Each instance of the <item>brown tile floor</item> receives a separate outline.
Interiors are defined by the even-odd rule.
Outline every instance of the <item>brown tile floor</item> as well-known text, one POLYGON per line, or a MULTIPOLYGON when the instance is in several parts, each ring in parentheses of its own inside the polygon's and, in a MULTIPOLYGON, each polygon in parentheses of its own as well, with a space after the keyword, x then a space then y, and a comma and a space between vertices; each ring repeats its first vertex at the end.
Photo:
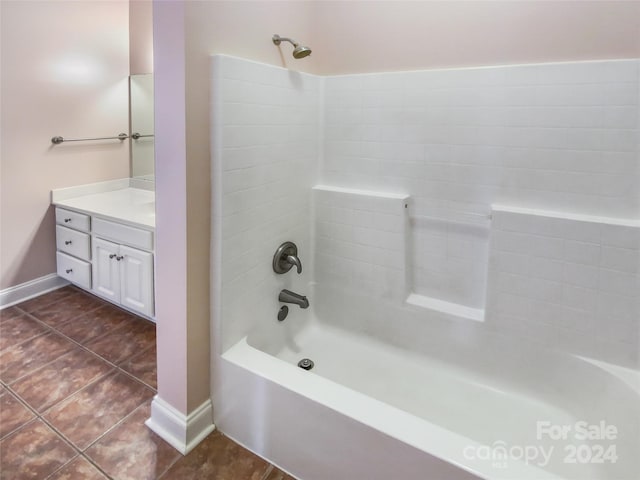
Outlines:
POLYGON ((150 402, 156 391, 155 325, 109 304, 74 287, 66 287, 0 311, 0 476, 1 480, 26 479, 68 480, 85 479, 145 480, 149 479, 288 480, 292 478, 218 432, 212 433, 188 455, 183 456, 143 425, 150 413, 150 402))

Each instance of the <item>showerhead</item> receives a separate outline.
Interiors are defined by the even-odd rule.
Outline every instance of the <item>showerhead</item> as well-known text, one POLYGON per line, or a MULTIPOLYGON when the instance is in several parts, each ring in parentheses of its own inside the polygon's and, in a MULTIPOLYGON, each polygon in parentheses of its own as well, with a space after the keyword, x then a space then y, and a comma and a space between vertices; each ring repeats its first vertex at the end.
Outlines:
POLYGON ((293 53, 294 58, 298 59, 303 58, 310 55, 312 51, 309 47, 303 46, 298 46, 294 48, 293 53))
POLYGON ((284 41, 291 43, 294 47, 293 53, 293 57, 297 59, 303 58, 310 55, 312 51, 309 47, 299 45, 299 43, 292 39, 284 37, 281 37, 275 33, 272 38, 273 43, 279 46, 283 40, 284 41))

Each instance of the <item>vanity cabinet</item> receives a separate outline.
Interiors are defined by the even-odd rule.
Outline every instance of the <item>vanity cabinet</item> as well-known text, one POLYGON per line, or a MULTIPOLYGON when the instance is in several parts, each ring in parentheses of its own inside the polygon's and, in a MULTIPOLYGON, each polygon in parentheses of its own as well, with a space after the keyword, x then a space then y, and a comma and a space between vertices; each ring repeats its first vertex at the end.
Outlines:
POLYGON ((95 293, 116 303, 149 316, 153 316, 153 257, 151 253, 96 237, 93 246, 93 289, 95 293))
POLYGON ((154 275, 153 232, 108 219, 56 207, 56 220, 57 272, 59 276, 113 303, 150 318, 154 316, 154 275))
POLYGON ((71 211, 56 208, 56 246, 57 274, 61 277, 85 289, 91 289, 91 267, 90 236, 88 232, 90 228, 90 216, 71 211))

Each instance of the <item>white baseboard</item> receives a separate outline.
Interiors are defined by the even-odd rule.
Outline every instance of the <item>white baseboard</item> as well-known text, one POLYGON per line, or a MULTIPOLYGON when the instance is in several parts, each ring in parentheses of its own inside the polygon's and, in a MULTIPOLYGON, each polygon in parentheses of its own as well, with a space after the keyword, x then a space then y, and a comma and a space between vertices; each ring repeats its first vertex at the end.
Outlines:
POLYGON ((43 294, 67 285, 70 283, 53 273, 6 289, 0 291, 0 309, 5 308, 43 294))
POLYGON ((210 398, 188 415, 182 413, 156 395, 152 401, 151 410, 151 417, 144 423, 153 431, 184 455, 188 453, 209 434, 216 429, 213 423, 213 408, 210 398))

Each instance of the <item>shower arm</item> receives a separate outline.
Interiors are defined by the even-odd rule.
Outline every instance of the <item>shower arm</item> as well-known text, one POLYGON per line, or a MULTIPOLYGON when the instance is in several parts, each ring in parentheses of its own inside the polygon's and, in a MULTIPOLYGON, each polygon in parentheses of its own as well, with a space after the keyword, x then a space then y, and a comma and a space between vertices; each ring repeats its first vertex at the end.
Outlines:
POLYGON ((285 41, 291 43, 294 47, 295 48, 299 46, 299 43, 294 40, 290 38, 284 37, 280 37, 280 36, 276 34, 272 36, 272 40, 275 45, 280 45, 282 41, 285 41))

